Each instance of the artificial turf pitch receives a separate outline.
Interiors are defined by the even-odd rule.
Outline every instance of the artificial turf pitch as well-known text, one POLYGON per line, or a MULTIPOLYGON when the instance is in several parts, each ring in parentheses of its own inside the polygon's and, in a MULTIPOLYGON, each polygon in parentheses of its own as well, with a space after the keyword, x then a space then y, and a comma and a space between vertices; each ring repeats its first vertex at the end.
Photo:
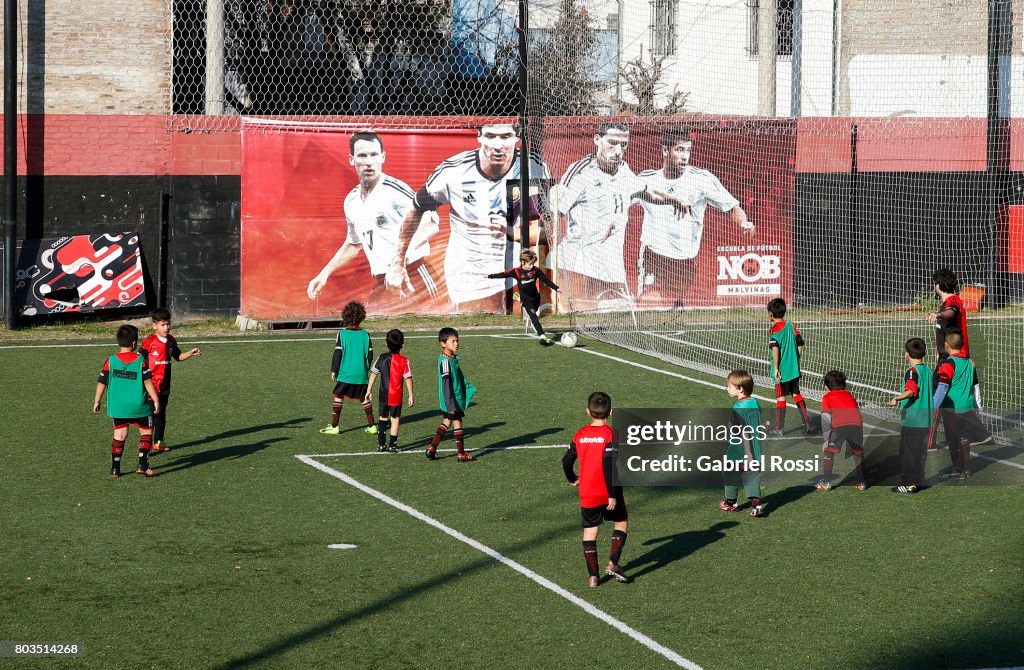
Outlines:
MULTIPOLYGON (((363 434, 362 412, 352 401, 343 410, 341 436, 319 435, 329 416, 331 339, 327 336, 232 338, 202 343, 203 357, 175 365, 167 434, 174 451, 151 458, 159 477, 109 479, 110 422, 89 412, 96 376, 112 345, 3 348, 3 532, 0 536, 0 640, 79 641, 85 654, 71 660, 0 658, 2 668, 450 668, 679 667, 661 648, 703 668, 968 668, 1024 664, 1021 489, 1013 485, 939 485, 911 497, 890 493, 892 456, 880 448, 868 461, 873 487, 860 494, 847 485, 822 494, 809 486, 766 487, 767 518, 718 511, 721 489, 628 488, 631 527, 622 562, 636 582, 587 589, 576 493, 561 474, 561 449, 511 449, 525 445, 566 445, 585 419, 583 404, 591 390, 606 390, 619 407, 700 407, 728 404, 721 382, 589 340, 575 351, 514 337, 465 332, 460 353, 467 376, 481 390, 467 416, 467 448, 479 450, 476 463, 458 464, 448 451, 431 463, 421 453, 436 425, 436 338, 408 333, 406 347, 416 379, 416 406, 405 410, 400 444, 407 453, 327 456, 375 451, 377 438, 363 434), (646 645, 570 600, 480 550, 308 463, 311 459, 490 548, 660 646, 646 645)), ((989 454, 1020 464, 1019 450, 994 448, 989 454)), ((606 559, 610 526, 599 537, 601 560, 606 559)), ((127 448, 123 470, 134 470, 136 450, 127 448)), ((987 461, 986 472, 1015 467, 987 461)), ((933 454, 931 471, 949 458, 933 454)))

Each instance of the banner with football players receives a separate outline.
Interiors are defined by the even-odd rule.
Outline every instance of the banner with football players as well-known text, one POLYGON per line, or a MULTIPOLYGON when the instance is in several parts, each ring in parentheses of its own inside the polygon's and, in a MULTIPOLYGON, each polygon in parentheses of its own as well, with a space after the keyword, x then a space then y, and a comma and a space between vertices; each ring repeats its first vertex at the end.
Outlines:
MULTIPOLYGON (((520 251, 519 130, 512 122, 475 124, 472 119, 450 119, 451 128, 439 129, 432 118, 419 128, 377 129, 364 123, 350 125, 248 124, 243 128, 241 313, 263 319, 335 318, 350 299, 365 303, 368 314, 505 312, 511 305, 511 282, 486 276, 517 266, 520 251)), ((672 124, 660 119, 607 120, 547 119, 542 156, 531 156, 530 177, 545 193, 530 193, 531 245, 550 243, 550 253, 543 262, 569 290, 564 310, 701 307, 762 304, 772 297, 789 297, 792 256, 791 218, 794 180, 795 131, 780 132, 769 122, 672 124)))

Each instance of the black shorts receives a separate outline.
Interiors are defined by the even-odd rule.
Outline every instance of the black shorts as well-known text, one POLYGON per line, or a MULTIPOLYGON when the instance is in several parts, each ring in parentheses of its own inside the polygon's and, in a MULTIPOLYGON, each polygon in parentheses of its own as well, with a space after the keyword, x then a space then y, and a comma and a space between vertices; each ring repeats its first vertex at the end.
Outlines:
POLYGON ((339 398, 348 398, 355 399, 361 402, 365 399, 368 386, 367 384, 353 384, 342 382, 337 382, 332 395, 339 398))
POLYGON ((952 446, 955 440, 966 440, 970 442, 978 441, 988 432, 978 415, 976 410, 971 410, 960 412, 950 408, 942 408, 941 413, 944 430, 946 434, 947 443, 952 446))
POLYGON ((835 454, 839 454, 844 444, 846 445, 848 454, 859 454, 863 453, 864 438, 862 425, 844 425, 832 428, 827 440, 828 444, 825 450, 835 454))
POLYGON ((924 454, 927 447, 930 429, 926 427, 901 426, 900 437, 900 449, 907 449, 924 454))
POLYGON ((444 419, 447 419, 452 421, 457 420, 461 420, 465 417, 465 413, 461 411, 456 411, 454 412, 443 412, 442 415, 444 419))
POLYGON ((380 419, 389 418, 401 418, 402 405, 389 405, 385 403, 380 403, 378 407, 378 416, 380 419))
POLYGON ((799 382, 799 377, 794 379, 775 384, 776 394, 776 398, 787 396, 785 395, 793 396, 800 395, 799 382))
POLYGON ((628 512, 624 498, 621 493, 616 498, 616 506, 614 510, 608 510, 606 505, 602 506, 586 508, 581 508, 582 524, 583 529, 598 526, 604 521, 615 522, 623 522, 628 520, 628 512))
POLYGON ((130 425, 134 425, 140 429, 150 429, 152 426, 152 415, 147 415, 146 417, 126 418, 112 418, 113 426, 116 429, 128 427, 130 425))

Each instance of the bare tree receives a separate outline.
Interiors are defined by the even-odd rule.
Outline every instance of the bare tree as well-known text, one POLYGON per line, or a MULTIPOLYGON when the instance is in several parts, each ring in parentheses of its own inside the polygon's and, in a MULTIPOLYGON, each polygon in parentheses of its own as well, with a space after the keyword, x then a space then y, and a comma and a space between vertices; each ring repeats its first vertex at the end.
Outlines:
POLYGON ((642 44, 639 56, 620 67, 620 77, 624 80, 632 94, 636 99, 636 103, 617 100, 620 110, 624 113, 645 116, 672 115, 686 111, 686 104, 690 93, 678 91, 678 85, 674 86, 664 103, 660 106, 657 101, 663 94, 667 86, 663 81, 665 56, 656 56, 649 54, 650 61, 644 59, 642 44))
POLYGON ((534 115, 541 116, 581 116, 594 114, 597 106, 595 94, 602 85, 594 80, 593 65, 597 60, 598 45, 590 16, 580 0, 561 0, 559 17, 553 26, 539 37, 537 32, 532 34, 529 67, 530 75, 530 95, 534 115))

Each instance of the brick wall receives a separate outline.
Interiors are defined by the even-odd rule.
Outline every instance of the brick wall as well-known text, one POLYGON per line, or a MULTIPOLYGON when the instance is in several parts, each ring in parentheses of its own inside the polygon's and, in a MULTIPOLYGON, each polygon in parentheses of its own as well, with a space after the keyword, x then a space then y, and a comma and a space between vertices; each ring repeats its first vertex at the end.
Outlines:
POLYGON ((866 54, 948 54, 985 55, 987 46, 987 3, 979 0, 844 0, 842 29, 844 61, 851 55, 866 54))
POLYGON ((21 1, 20 5, 18 65, 19 104, 21 112, 37 113, 159 114, 168 112, 171 90, 171 21, 169 0, 109 0, 87 4, 73 0, 21 1))

